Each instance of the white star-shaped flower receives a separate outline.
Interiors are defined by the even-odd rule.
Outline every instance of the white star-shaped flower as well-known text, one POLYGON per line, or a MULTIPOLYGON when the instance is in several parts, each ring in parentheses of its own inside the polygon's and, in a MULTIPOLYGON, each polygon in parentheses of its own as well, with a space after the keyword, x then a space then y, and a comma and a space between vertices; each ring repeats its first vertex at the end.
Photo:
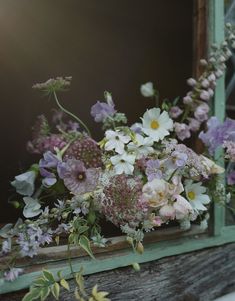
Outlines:
POLYGON ((133 173, 134 169, 135 157, 134 155, 126 154, 128 153, 124 153, 122 154, 116 155, 110 158, 111 162, 112 163, 114 167, 115 173, 119 175, 120 174, 124 173, 128 175, 134 174, 133 173))
POLYGON ((143 137, 142 135, 138 134, 136 134, 134 143, 133 141, 128 144, 128 150, 133 152, 136 156, 138 160, 139 159, 144 156, 146 156, 153 153, 154 151, 153 146, 152 148, 153 142, 152 138, 148 137, 143 137))
POLYGON ((108 140, 105 145, 105 150, 109 151, 114 150, 119 154, 122 154, 124 151, 125 144, 126 144, 131 140, 129 136, 125 135, 124 134, 117 131, 109 130, 108 129, 105 133, 106 139, 108 140))

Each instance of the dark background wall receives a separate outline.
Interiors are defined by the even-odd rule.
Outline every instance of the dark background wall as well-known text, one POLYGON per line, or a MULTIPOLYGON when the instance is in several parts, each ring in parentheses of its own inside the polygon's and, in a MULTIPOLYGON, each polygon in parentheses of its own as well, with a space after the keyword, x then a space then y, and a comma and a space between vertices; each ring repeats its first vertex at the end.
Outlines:
POLYGON ((30 128, 36 116, 42 113, 49 114, 54 106, 53 102, 43 98, 37 93, 31 89, 32 84, 60 75, 69 75, 73 76, 71 91, 63 95, 63 103, 70 109, 87 121, 95 137, 101 137, 96 125, 90 117, 90 106, 98 100, 102 100, 104 90, 111 91, 118 109, 127 113, 130 123, 137 121, 147 107, 151 107, 153 103, 149 100, 142 97, 139 92, 140 84, 150 80, 156 83, 162 98, 166 97, 173 98, 184 93, 187 88, 184 80, 192 74, 192 18, 193 0, 147 0, 143 1, 139 0, 88 0, 84 1, 78 0, 0 0, 0 88, 1 94, 0 127, 1 140, 0 155, 0 222, 5 222, 16 217, 18 213, 8 205, 7 199, 11 193, 9 182, 21 169, 28 167, 32 160, 25 150, 25 145, 30 136, 30 128))

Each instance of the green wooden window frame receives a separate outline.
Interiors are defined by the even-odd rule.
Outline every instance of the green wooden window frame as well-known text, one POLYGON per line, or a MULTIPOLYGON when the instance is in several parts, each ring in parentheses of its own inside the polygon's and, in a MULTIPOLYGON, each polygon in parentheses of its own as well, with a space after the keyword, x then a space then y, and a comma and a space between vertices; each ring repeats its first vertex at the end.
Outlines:
MULTIPOLYGON (((71 251, 75 254, 72 259, 73 271, 79 271, 82 266, 85 275, 113 269, 128 266, 135 262, 142 263, 155 260, 169 256, 176 255, 209 247, 217 246, 232 242, 235 242, 235 225, 229 226, 225 226, 225 208, 215 203, 213 210, 213 216, 210 229, 208 231, 201 233, 196 226, 189 231, 179 231, 171 229, 156 231, 154 235, 147 236, 148 243, 145 244, 145 250, 142 255, 136 254, 129 248, 122 238, 114 238, 111 247, 106 251, 99 251, 96 255, 96 260, 90 258, 84 254, 79 257, 75 255, 80 251, 76 248, 71 251)), ((208 19, 208 27, 209 45, 211 42, 220 43, 224 38, 224 0, 209 0, 208 19)), ((40 259, 35 258, 36 261, 28 262, 28 273, 21 275, 17 280, 12 283, 8 282, 4 282, 0 278, 0 294, 20 290, 29 287, 33 279, 40 275, 42 266, 40 259), (38 266, 38 270, 30 270, 29 266, 34 264, 38 266)), ((42 251, 45 257, 49 259, 42 265, 51 270, 55 275, 59 270, 63 270, 63 273, 67 279, 71 278, 71 273, 65 256, 66 246, 62 246, 59 251, 61 256, 57 257, 57 247, 46 248, 42 251), (53 256, 49 258, 48 254, 54 252, 56 260, 53 260, 53 256)), ((225 82, 223 77, 218 82, 214 99, 214 114, 222 121, 225 116, 225 82)))

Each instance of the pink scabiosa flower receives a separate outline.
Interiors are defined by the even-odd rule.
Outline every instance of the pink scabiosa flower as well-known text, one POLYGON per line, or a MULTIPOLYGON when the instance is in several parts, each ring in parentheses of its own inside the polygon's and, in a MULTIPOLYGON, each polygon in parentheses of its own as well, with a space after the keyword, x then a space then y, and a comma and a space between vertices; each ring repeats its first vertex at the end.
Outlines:
POLYGON ((190 129, 188 125, 184 123, 180 123, 176 122, 175 124, 174 122, 174 126, 177 137, 182 141, 188 138, 190 138, 191 134, 190 133, 190 129))
POLYGON ((138 226, 140 222, 143 222, 146 216, 148 208, 146 202, 142 200, 142 181, 137 177, 128 176, 124 174, 116 175, 110 178, 109 182, 104 186, 102 193, 98 197, 98 204, 100 207, 101 211, 107 219, 117 226, 123 226, 127 224, 131 227, 134 228, 138 226))
POLYGON ((92 138, 85 136, 81 138, 80 138, 75 141, 70 145, 65 153, 64 158, 64 160, 71 159, 75 159, 83 162, 86 168, 95 168, 102 167, 102 152, 96 141, 95 142, 92 138))
POLYGON ((74 159, 68 159, 66 162, 65 168, 66 170, 64 174, 64 183, 67 188, 74 194, 84 194, 84 193, 93 191, 96 188, 99 176, 99 169, 94 168, 90 168, 86 169, 84 163, 81 161, 74 159))

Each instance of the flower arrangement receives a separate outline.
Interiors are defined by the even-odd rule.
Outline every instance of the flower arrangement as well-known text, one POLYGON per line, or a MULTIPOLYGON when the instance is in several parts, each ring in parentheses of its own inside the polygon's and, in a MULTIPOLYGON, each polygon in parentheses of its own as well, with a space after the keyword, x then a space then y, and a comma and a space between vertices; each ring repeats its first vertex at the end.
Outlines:
MULTIPOLYGON (((104 138, 98 142, 93 139, 87 126, 82 120, 62 106, 58 98, 58 92, 67 90, 71 83, 71 77, 60 77, 32 86, 53 97, 60 111, 55 111, 52 120, 52 128, 44 115, 39 116, 33 128, 32 138, 26 146, 30 153, 41 155, 41 159, 24 173, 16 176, 12 183, 19 197, 18 207, 22 208, 25 220, 19 219, 15 225, 7 224, 0 231, 0 235, 3 239, 1 252, 2 256, 17 252, 21 256, 32 257, 37 255, 39 248, 54 242, 58 244, 60 237, 67 237, 68 245, 78 245, 83 248, 92 256, 91 245, 105 247, 108 239, 103 236, 100 220, 104 218, 116 226, 127 236, 127 240, 135 251, 142 253, 144 249, 143 244, 144 234, 174 221, 183 229, 189 229, 192 223, 199 224, 202 229, 206 229, 209 216, 209 207, 213 200, 225 204, 227 198, 224 187, 218 184, 217 175, 223 173, 224 169, 218 165, 210 158, 218 147, 223 147, 225 151, 225 158, 230 160, 227 176, 227 180, 230 187, 230 193, 234 193, 235 173, 234 167, 235 157, 235 121, 228 119, 221 125, 215 117, 208 119, 209 107, 208 103, 213 97, 217 79, 222 76, 226 68, 225 62, 231 55, 230 46, 235 47, 235 36, 230 25, 226 24, 226 39, 220 46, 213 45, 209 60, 200 60, 205 69, 198 80, 191 78, 187 81, 191 89, 186 96, 173 102, 165 101, 160 105, 158 92, 150 82, 140 86, 142 96, 156 99, 156 106, 146 111, 137 123, 129 126, 125 114, 118 112, 110 92, 104 92, 104 101, 95 103, 91 109, 91 115, 97 123, 101 123, 104 131, 104 138), (208 156, 198 154, 181 141, 191 137, 192 132, 197 132, 202 129, 201 125, 207 121, 207 130, 198 135, 208 149, 208 156)), ((24 271, 14 266, 14 255, 9 261, 3 274, 5 281, 13 281, 24 271)), ((51 290, 56 297, 59 284, 54 281, 51 290)), ((34 283, 38 296, 41 296, 37 284, 34 283)), ((68 287, 65 280, 61 279, 64 288, 68 287)), ((49 272, 44 271, 44 281, 48 276, 49 272)), ((47 289, 42 301, 50 293, 47 289)))

